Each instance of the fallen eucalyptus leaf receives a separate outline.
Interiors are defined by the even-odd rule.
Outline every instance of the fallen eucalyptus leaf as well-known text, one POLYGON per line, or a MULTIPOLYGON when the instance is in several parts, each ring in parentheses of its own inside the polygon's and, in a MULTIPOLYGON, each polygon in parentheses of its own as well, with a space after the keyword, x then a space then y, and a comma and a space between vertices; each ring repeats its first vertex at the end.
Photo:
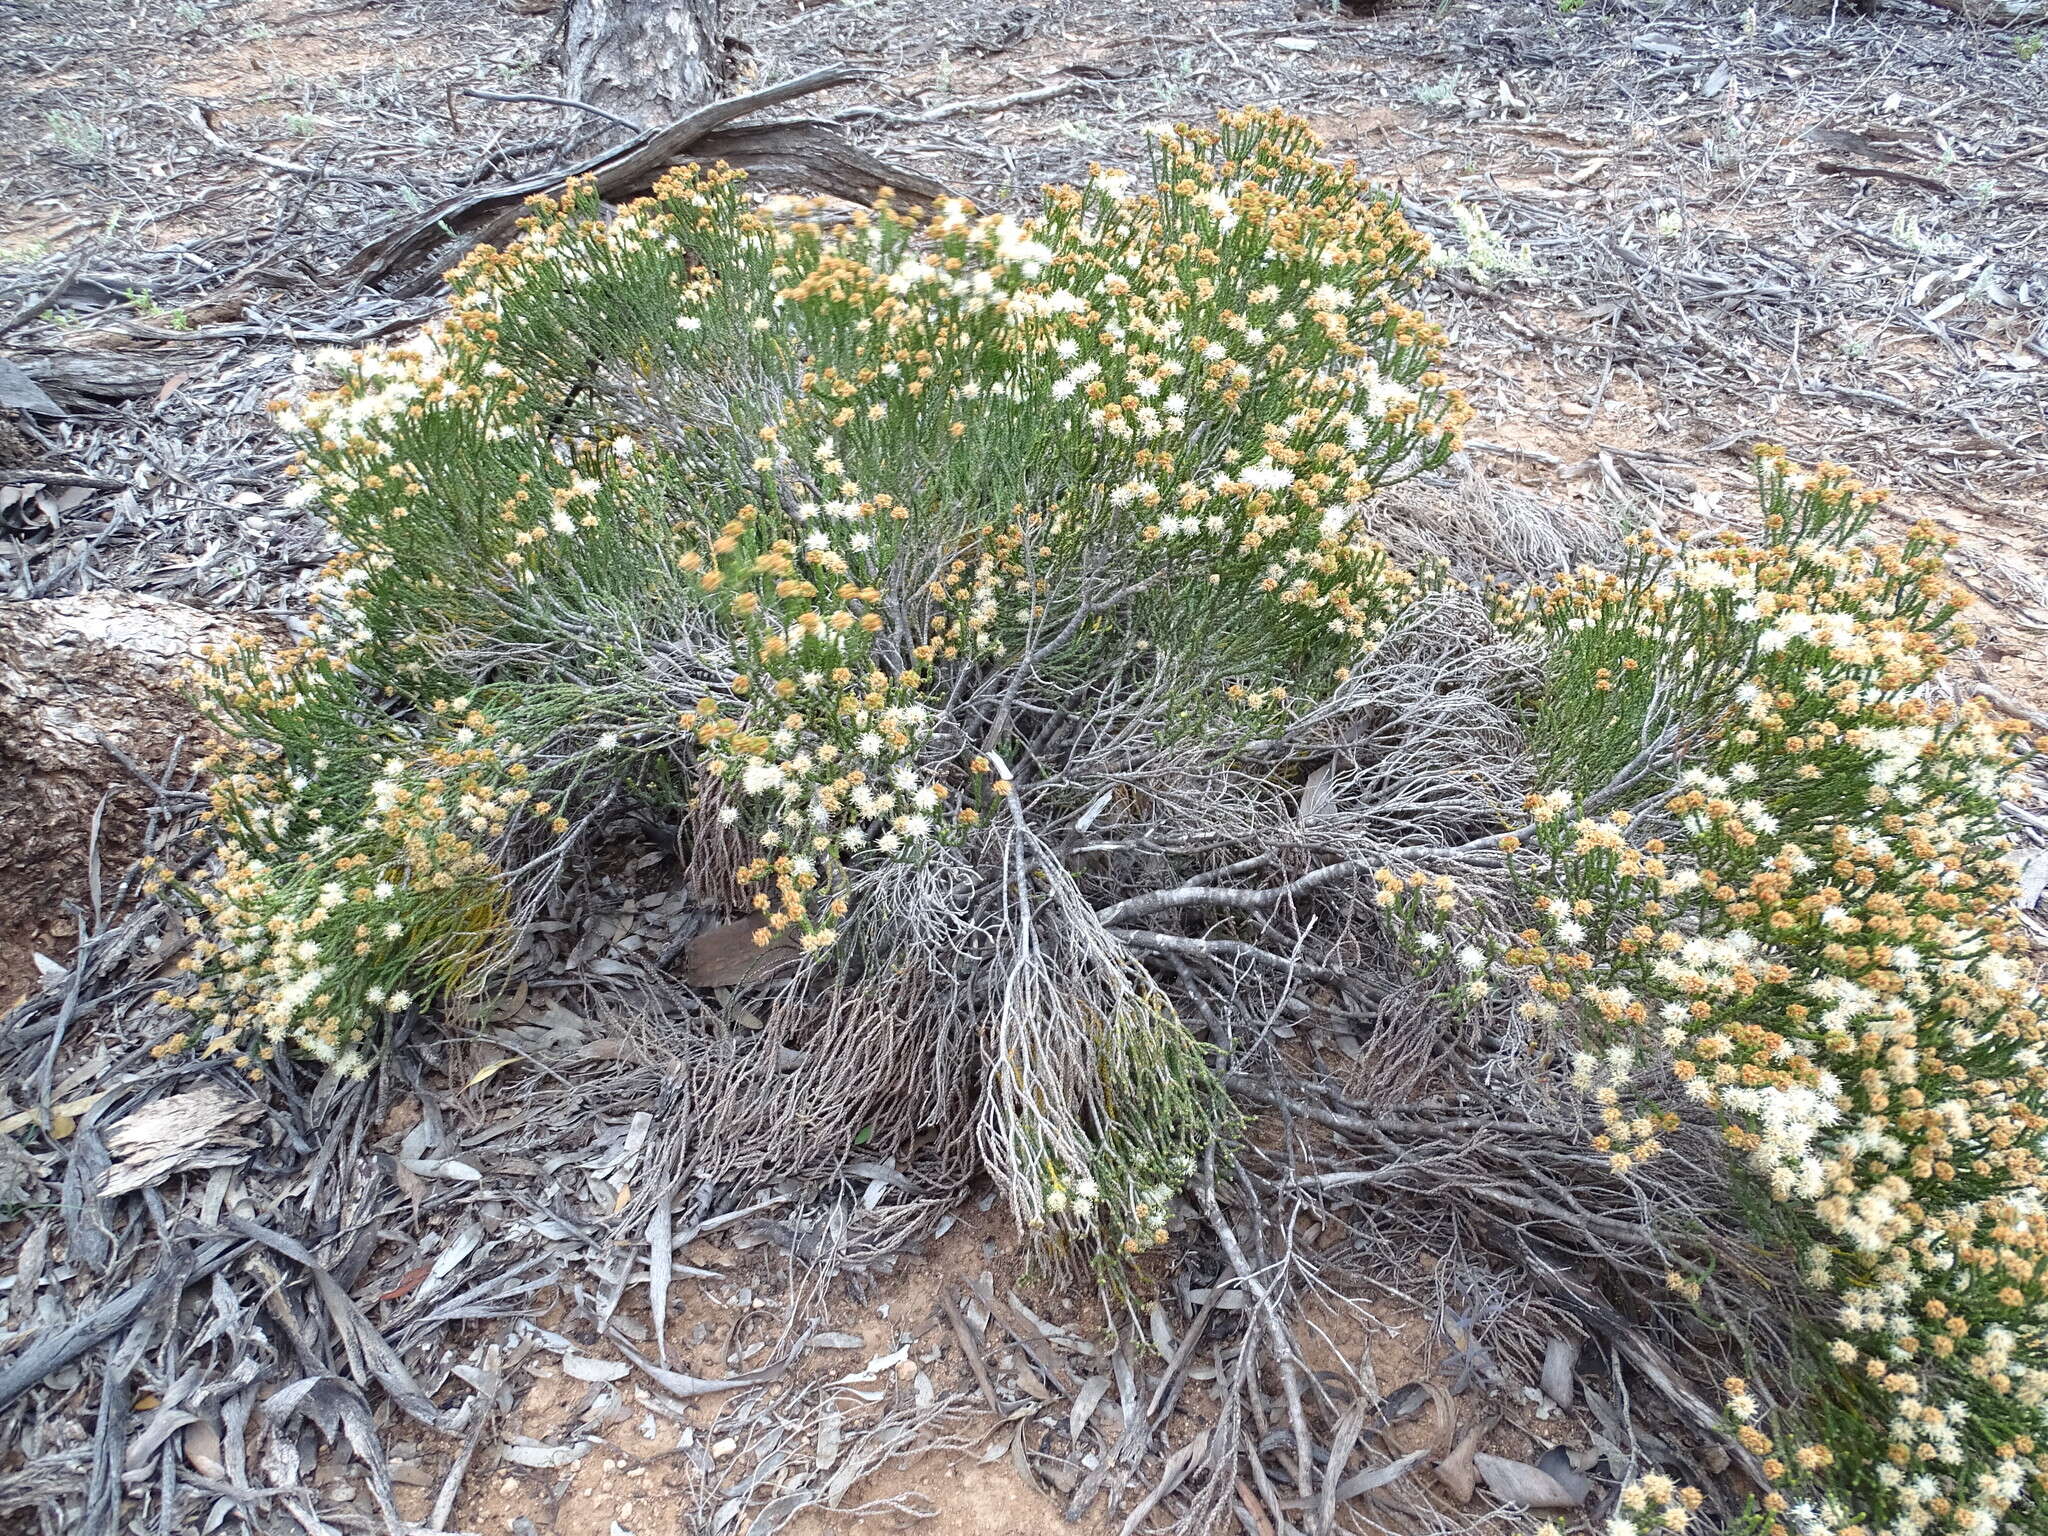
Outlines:
POLYGON ((1424 1384, 1411 1382, 1396 1389, 1381 1400, 1379 1407, 1382 1422, 1388 1425, 1400 1423, 1415 1416, 1430 1399, 1430 1394, 1424 1384))
POLYGON ((537 1469, 555 1469, 571 1465, 580 1460, 601 1441, 589 1440, 566 1446, 506 1443, 500 1447, 501 1458, 519 1466, 537 1469))
POLYGON ((1573 1500, 1575 1504, 1582 1503, 1592 1488, 1592 1482, 1579 1469, 1570 1450, 1563 1445, 1554 1445, 1544 1452, 1536 1461, 1537 1468, 1552 1478, 1573 1500))
POLYGON ((467 1182, 482 1182, 483 1174, 473 1166, 455 1159, 406 1159, 401 1161, 401 1166, 420 1176, 444 1178, 467 1182))
POLYGON ((202 1419, 184 1425, 181 1434, 181 1447, 187 1464, 201 1476, 216 1479, 224 1478, 226 1474, 222 1456, 222 1444, 220 1434, 209 1421, 202 1419))
POLYGON ((1579 1348, 1576 1342, 1554 1335, 1547 1342, 1541 1377, 1542 1390, 1560 1410, 1570 1410, 1574 1395, 1574 1371, 1579 1348))
POLYGON ((1070 1411, 1068 1423, 1069 1436, 1077 1445, 1095 1411, 1110 1388, 1110 1378, 1105 1375, 1095 1375, 1087 1379, 1076 1394, 1070 1411))
POLYGON ((1390 1463, 1355 1474, 1338 1485, 1335 1496, 1338 1502, 1342 1502, 1391 1483, 1407 1473, 1429 1453, 1427 1447, 1410 1452, 1390 1463))
POLYGON ((1490 1492, 1502 1502, 1532 1509, 1559 1509, 1575 1507, 1580 1501, 1547 1473, 1530 1464, 1480 1452, 1473 1457, 1473 1464, 1490 1492))
POLYGON ((605 1383, 618 1380, 630 1373, 632 1366, 627 1363, 565 1353, 560 1363, 565 1374, 576 1380, 588 1383, 605 1383))
POLYGON ((1490 1424, 1483 1420, 1473 1426, 1436 1468, 1438 1479, 1459 1504, 1470 1502, 1476 1490, 1477 1482, 1474 1463, 1478 1444, 1490 1424))

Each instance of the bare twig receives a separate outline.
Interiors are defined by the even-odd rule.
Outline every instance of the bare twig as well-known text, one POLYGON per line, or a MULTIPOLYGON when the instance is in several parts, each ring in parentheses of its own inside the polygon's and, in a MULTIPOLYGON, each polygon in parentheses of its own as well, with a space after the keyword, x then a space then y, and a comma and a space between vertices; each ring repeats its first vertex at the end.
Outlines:
POLYGON ((68 289, 94 254, 94 247, 84 246, 75 251, 63 264, 56 279, 40 289, 0 320, 0 338, 7 336, 38 315, 68 289))
POLYGON ((460 94, 476 99, 507 103, 524 103, 549 105, 587 112, 611 122, 637 135, 646 131, 639 123, 599 106, 565 97, 535 93, 505 93, 488 91, 470 87, 462 89, 460 94))

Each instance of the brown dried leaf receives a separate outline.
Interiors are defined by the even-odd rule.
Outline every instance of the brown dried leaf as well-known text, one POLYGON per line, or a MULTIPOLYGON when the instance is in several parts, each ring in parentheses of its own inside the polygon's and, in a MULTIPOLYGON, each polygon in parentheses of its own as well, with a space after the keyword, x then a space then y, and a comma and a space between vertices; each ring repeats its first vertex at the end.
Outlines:
POLYGON ((220 1434, 209 1421, 202 1419, 186 1424, 182 1429, 181 1447, 188 1465, 201 1476, 213 1479, 225 1478, 225 1468, 222 1458, 222 1444, 220 1434))
POLYGON ((1462 1504, 1470 1501, 1476 1491, 1475 1456, 1478 1444, 1490 1425, 1490 1421, 1483 1421, 1473 1426, 1436 1468, 1438 1479, 1458 1503, 1462 1504))

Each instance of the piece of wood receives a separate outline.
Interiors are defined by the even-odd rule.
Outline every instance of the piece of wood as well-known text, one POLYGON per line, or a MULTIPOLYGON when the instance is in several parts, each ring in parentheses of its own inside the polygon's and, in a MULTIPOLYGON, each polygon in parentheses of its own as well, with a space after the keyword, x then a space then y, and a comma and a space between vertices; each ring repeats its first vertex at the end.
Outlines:
POLYGON ((811 189, 870 198, 883 184, 924 198, 946 195, 946 188, 916 173, 887 166, 816 123, 772 123, 722 133, 736 119, 795 98, 867 78, 868 71, 833 65, 748 94, 710 103, 665 126, 642 133, 620 147, 585 158, 569 167, 451 198, 369 244, 351 264, 369 282, 384 280, 452 243, 502 242, 511 236, 530 196, 559 192, 570 177, 589 177, 601 199, 614 202, 645 193, 663 173, 681 162, 721 160, 811 189))
POLYGON ((206 1083, 185 1092, 159 1098, 124 1115, 105 1139, 116 1160, 102 1173, 98 1194, 108 1200, 153 1185, 181 1170, 243 1161, 242 1150, 254 1144, 238 1127, 262 1114, 262 1105, 250 1095, 233 1091, 218 1083, 206 1083))
POLYGON ((0 337, 4 337, 36 317, 59 298, 78 276, 95 250, 89 246, 80 249, 67 261, 57 278, 51 283, 38 287, 34 293, 0 320, 0 337))
POLYGON ((641 123, 675 120, 718 96, 721 81, 720 0, 568 0, 563 26, 563 72, 567 96, 595 110, 641 123))
POLYGON ((1926 0, 1930 4, 1976 21, 1996 25, 2016 25, 2038 22, 2048 18, 2048 5, 2038 0, 1926 0))
POLYGON ((1824 174, 1888 180, 1897 183, 1921 187, 1949 197, 1956 196, 1954 189, 1940 179, 1892 167, 1858 164, 1823 158, 1815 161, 1815 168, 1824 174))
POLYGON ((0 407, 46 415, 61 415, 66 414, 27 372, 10 359, 0 357, 0 407))
POLYGON ((954 1331, 963 1356, 992 1412, 1000 1416, 1005 1412, 1003 1402, 994 1385, 982 1356, 982 1346, 952 1293, 952 1286, 948 1284, 937 1292, 937 1303, 954 1331))
POLYGON ((761 919, 752 917, 722 924, 692 938, 684 948, 684 980, 691 986, 705 989, 749 984, 768 979, 795 965, 801 956, 794 938, 786 934, 764 946, 756 942, 756 935, 767 926, 761 919))
POLYGON ((51 351, 21 354, 21 369, 36 386, 55 395, 86 396, 101 399, 131 399, 157 393, 168 376, 162 367, 143 358, 115 353, 51 351))
POLYGON ((687 158, 704 163, 723 163, 747 172, 751 179, 765 187, 827 194, 857 202, 872 203, 886 189, 923 203, 954 195, 944 184, 902 166, 886 162, 849 142, 832 125, 812 120, 777 120, 756 124, 737 124, 705 136, 687 158))

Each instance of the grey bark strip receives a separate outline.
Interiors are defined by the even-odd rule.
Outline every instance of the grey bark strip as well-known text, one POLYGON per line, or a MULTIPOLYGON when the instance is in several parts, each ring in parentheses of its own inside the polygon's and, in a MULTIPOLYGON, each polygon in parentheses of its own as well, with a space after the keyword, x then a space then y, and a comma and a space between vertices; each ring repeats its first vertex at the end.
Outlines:
POLYGON ((219 1243, 193 1257, 189 1249, 181 1248, 149 1275, 85 1317, 34 1342, 0 1370, 0 1411, 49 1375, 122 1331, 156 1301, 211 1273, 248 1246, 242 1243, 219 1243))

